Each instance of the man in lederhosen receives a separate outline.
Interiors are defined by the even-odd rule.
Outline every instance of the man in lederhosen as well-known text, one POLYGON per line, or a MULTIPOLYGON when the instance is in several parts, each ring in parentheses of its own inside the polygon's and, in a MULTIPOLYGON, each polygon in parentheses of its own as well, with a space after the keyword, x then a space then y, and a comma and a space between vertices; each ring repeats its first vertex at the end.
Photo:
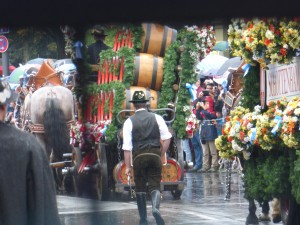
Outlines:
POLYGON ((165 154, 169 146, 171 137, 172 137, 164 120, 161 116, 147 111, 146 106, 147 100, 143 91, 135 91, 131 101, 136 109, 135 114, 126 120, 123 127, 123 147, 126 166, 126 175, 131 176, 131 165, 133 165, 135 188, 138 209, 140 217, 140 225, 147 225, 146 195, 147 191, 151 194, 152 208, 152 213, 158 225, 165 225, 164 221, 159 211, 161 195, 160 190, 160 184, 162 176, 162 158, 165 154))

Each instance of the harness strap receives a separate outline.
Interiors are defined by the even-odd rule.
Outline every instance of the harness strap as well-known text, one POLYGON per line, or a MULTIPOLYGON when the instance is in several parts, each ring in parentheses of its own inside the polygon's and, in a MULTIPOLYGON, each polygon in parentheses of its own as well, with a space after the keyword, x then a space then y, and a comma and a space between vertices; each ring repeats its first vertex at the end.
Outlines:
MULTIPOLYGON (((43 124, 39 124, 35 123, 37 124, 30 123, 29 125, 28 123, 28 127, 32 134, 33 133, 45 133, 44 126, 43 124)), ((75 120, 71 120, 67 122, 67 126, 70 130, 71 126, 71 125, 75 124, 75 120)))

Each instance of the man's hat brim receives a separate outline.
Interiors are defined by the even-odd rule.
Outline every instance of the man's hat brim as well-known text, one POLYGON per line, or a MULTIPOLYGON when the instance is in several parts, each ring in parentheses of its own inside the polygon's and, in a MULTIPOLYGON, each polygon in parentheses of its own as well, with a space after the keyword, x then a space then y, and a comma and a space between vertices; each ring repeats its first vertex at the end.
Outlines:
POLYGON ((143 100, 137 101, 139 100, 131 100, 128 102, 135 103, 145 103, 149 101, 150 100, 143 100))
POLYGON ((92 29, 91 34, 101 36, 107 36, 107 34, 105 34, 103 30, 92 29))

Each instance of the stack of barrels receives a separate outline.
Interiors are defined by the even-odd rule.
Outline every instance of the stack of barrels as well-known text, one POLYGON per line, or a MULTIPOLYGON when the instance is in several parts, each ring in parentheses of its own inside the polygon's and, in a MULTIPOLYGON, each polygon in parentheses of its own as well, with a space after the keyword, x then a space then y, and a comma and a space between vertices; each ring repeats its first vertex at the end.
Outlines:
MULTIPOLYGON (((163 78, 163 69, 164 55, 167 48, 170 44, 176 40, 177 34, 176 30, 162 25, 150 23, 143 23, 142 26, 144 33, 142 37, 142 47, 140 52, 136 52, 134 59, 134 72, 133 70, 134 79, 132 85, 126 90, 124 94, 126 98, 122 105, 122 109, 133 110, 133 106, 129 102, 132 98, 133 93, 137 90, 143 90, 149 100, 150 98, 150 109, 156 109, 162 86, 163 78)), ((112 59, 104 61, 102 67, 98 71, 98 85, 118 80, 118 81, 122 82, 124 74, 124 57, 120 58, 113 57, 112 59), (119 68, 119 70, 111 69, 113 68, 119 68), (117 70, 118 74, 115 74, 117 70)), ((113 103, 113 91, 106 91, 106 93, 100 93, 97 98, 91 99, 87 110, 86 119, 96 122, 108 119, 111 120, 112 113, 104 113, 104 102, 109 101, 111 106, 113 103), (92 116, 92 110, 93 106, 97 108, 97 113, 92 116)), ((131 48, 133 47, 132 36, 130 29, 125 29, 116 32, 113 50, 116 51, 125 46, 131 48)))

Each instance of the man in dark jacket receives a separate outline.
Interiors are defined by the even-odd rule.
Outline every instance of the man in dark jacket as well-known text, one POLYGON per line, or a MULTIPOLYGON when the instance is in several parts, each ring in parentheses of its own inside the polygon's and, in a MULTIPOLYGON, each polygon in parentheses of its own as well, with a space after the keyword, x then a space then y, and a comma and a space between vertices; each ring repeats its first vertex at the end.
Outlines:
POLYGON ((57 206, 54 181, 48 158, 43 147, 32 134, 23 132, 8 124, 4 123, 5 113, 6 115, 7 105, 11 97, 11 91, 7 82, 0 80, 0 156, 0 225, 60 225, 57 206))
POLYGON ((123 127, 123 146, 126 169, 126 175, 131 177, 131 165, 133 165, 136 198, 140 217, 140 225, 147 225, 146 195, 147 191, 150 192, 152 204, 152 213, 158 225, 165 225, 164 221, 159 211, 161 195, 160 190, 160 184, 162 177, 162 161, 161 159, 165 154, 169 146, 171 137, 172 137, 164 120, 161 116, 147 111, 146 99, 144 91, 135 91, 131 101, 136 109, 135 114, 126 120, 123 127))
MULTIPOLYGON (((95 42, 92 44, 88 46, 87 51, 88 55, 87 60, 88 63, 94 66, 97 65, 96 69, 97 68, 99 67, 100 59, 100 55, 101 51, 109 49, 110 47, 105 44, 104 42, 106 35, 103 28, 101 26, 97 25, 95 25, 91 32, 94 37, 95 42)), ((95 67, 92 67, 92 73, 94 73, 90 75, 89 80, 95 82, 97 81, 98 73, 99 72, 95 70, 95 67)))
POLYGON ((88 57, 87 59, 89 64, 98 64, 100 59, 99 56, 99 55, 101 51, 109 49, 110 47, 105 44, 104 42, 106 35, 102 27, 98 25, 96 25, 92 30, 91 32, 94 37, 95 43, 89 45, 87 50, 88 52, 88 57))

